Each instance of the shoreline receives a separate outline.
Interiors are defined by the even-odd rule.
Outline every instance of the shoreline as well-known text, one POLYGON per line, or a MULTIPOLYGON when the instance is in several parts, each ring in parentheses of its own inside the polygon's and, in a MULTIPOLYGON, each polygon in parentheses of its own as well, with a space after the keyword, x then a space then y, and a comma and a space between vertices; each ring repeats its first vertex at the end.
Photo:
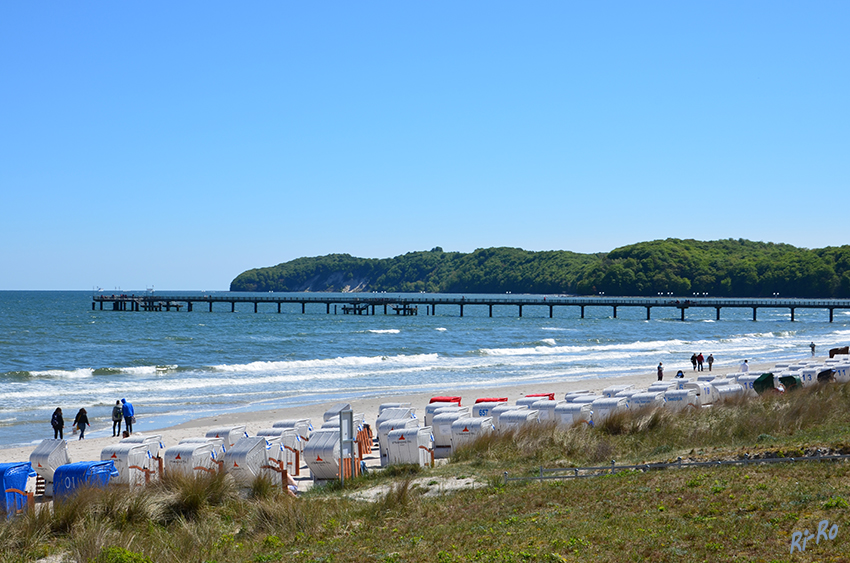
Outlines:
MULTIPOLYGON (((438 395, 452 395, 461 396, 463 406, 474 404, 475 399, 483 397, 507 397, 511 404, 519 398, 532 393, 555 393, 556 399, 561 400, 565 393, 581 389, 599 391, 611 385, 630 384, 639 388, 648 386, 658 380, 654 371, 650 373, 617 375, 556 382, 514 384, 506 386, 469 387, 459 386, 439 392, 390 393, 324 401, 296 406, 247 411, 237 411, 207 416, 201 416, 174 424, 146 424, 143 413, 139 414, 134 434, 160 434, 166 449, 186 438, 203 436, 207 430, 214 427, 244 425, 249 435, 255 435, 259 430, 271 427, 276 420, 292 418, 310 418, 315 429, 321 426, 324 414, 331 406, 341 403, 350 403, 354 412, 365 414, 366 423, 374 427, 380 404, 388 402, 409 402, 416 410, 417 418, 424 419, 424 410, 431 397, 438 395)), ((74 435, 66 432, 68 451, 72 461, 84 461, 99 460, 101 449, 120 440, 111 436, 92 436, 80 441, 74 435)), ((38 444, 31 444, 0 448, 0 463, 25 462, 38 444)), ((710 373, 718 376, 737 372, 737 366, 719 366, 715 365, 710 373)), ((773 368, 775 362, 751 364, 751 372, 768 371, 773 368)), ((665 370, 664 380, 672 379, 678 369, 665 370)), ((700 372, 684 370, 686 378, 695 379, 700 372)), ((52 438, 52 431, 49 427, 49 423, 45 423, 45 438, 52 438)))
MULTIPOLYGON (((198 411, 180 410, 173 413, 163 412, 147 413, 134 402, 132 394, 125 395, 136 407, 138 421, 134 428, 138 433, 158 432, 200 419, 211 419, 241 417, 256 418, 256 413, 290 411, 294 409, 317 409, 320 415, 326 412, 318 407, 341 403, 355 403, 365 400, 382 399, 386 402, 395 402, 397 397, 409 397, 447 395, 458 395, 463 397, 464 405, 468 404, 467 394, 487 390, 486 396, 502 396, 499 390, 526 387, 552 387, 554 392, 562 387, 566 390, 588 387, 601 389, 625 379, 649 377, 655 378, 655 369, 644 367, 616 372, 599 369, 585 375, 567 374, 559 376, 519 378, 510 381, 496 380, 489 382, 458 382, 451 386, 428 383, 409 388, 393 387, 355 391, 349 394, 342 390, 326 392, 305 393, 294 396, 263 399, 248 403, 219 403, 220 412, 208 405, 198 411)), ((87 406, 92 425, 87 431, 86 439, 111 438, 111 421, 105 416, 92 416, 93 409, 112 410, 110 405, 87 406)), ((48 422, 43 422, 44 429, 35 440, 0 444, 0 462, 4 459, 6 450, 34 449, 44 438, 52 438, 53 431, 48 422)), ((738 363, 731 366, 714 363, 714 373, 723 374, 737 371, 738 363)), ((689 363, 687 367, 665 368, 666 377, 671 377, 680 368, 687 374, 695 374, 689 363)), ((71 432, 71 416, 66 412, 65 440, 77 439, 71 432)), ((799 359, 778 358, 762 365, 768 365, 780 361, 798 361, 799 359)), ((416 401, 398 401, 411 402, 416 406, 416 401)), ((368 423, 369 413, 365 412, 368 423)))

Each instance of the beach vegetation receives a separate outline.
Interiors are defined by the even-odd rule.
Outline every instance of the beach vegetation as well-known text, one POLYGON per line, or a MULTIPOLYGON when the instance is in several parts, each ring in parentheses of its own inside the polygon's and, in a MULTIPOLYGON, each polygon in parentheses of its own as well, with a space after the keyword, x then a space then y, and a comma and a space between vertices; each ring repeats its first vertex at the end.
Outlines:
POLYGON ((103 549, 96 558, 90 560, 90 563, 153 563, 152 559, 139 553, 135 553, 120 547, 109 547, 103 549))
POLYGON ((561 293, 587 295, 655 296, 664 295, 691 297, 694 293, 716 297, 770 297, 778 294, 785 297, 833 298, 850 297, 850 245, 813 249, 739 239, 709 241, 666 239, 638 243, 599 253, 584 254, 565 251, 531 251, 505 247, 478 249, 471 253, 445 252, 439 246, 427 252, 413 252, 387 259, 370 259, 341 254, 300 258, 271 267, 251 269, 238 275, 231 283, 231 291, 358 291, 470 293, 561 293))
POLYGON ((294 499, 276 487, 240 492, 228 477, 170 478, 133 491, 124 488, 84 489, 52 506, 29 511, 0 525, 0 561, 33 561, 56 553, 75 563, 158 562, 397 561, 547 562, 552 561, 785 561, 794 531, 814 530, 823 519, 838 523, 838 530, 831 542, 809 543, 804 560, 840 561, 850 546, 842 525, 850 514, 850 463, 833 461, 615 472, 587 479, 506 481, 503 475, 536 477, 541 467, 549 469, 667 461, 789 457, 827 453, 850 453, 850 435, 846 423, 850 409, 850 387, 832 384, 680 413, 646 410, 614 418, 594 429, 585 424, 566 429, 553 425, 530 425, 511 432, 484 435, 435 468, 376 470, 346 481, 345 487, 316 487, 294 499), (478 486, 439 494, 424 494, 431 484, 469 478, 478 486), (375 487, 383 491, 367 500, 364 494, 375 487))
POLYGON ((180 518, 192 519, 200 516, 206 508, 225 506, 238 497, 238 491, 232 480, 225 473, 205 474, 191 476, 176 474, 168 475, 154 486, 162 490, 162 497, 165 504, 165 520, 169 521, 180 518))

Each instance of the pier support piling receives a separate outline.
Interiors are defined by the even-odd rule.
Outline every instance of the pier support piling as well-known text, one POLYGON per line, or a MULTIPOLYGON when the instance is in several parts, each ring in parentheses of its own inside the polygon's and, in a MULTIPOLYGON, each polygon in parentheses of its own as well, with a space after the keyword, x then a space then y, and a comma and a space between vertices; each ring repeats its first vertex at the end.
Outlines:
MULTIPOLYGON (((585 308, 589 306, 612 306, 612 318, 618 318, 619 307, 645 307, 646 319, 651 320, 652 307, 679 308, 681 321, 685 320, 686 310, 693 307, 714 308, 716 321, 720 321, 722 307, 751 308, 753 313, 753 321, 757 321, 758 309, 764 307, 789 309, 791 322, 796 321, 796 308, 829 310, 829 322, 834 322, 835 310, 850 310, 850 299, 813 300, 799 299, 738 299, 734 300, 701 298, 683 301, 666 298, 620 298, 616 299, 585 297, 501 297, 495 298, 485 297, 459 298, 435 296, 417 296, 402 304, 405 311, 413 311, 417 306, 426 306, 426 315, 436 315, 436 303, 446 303, 459 306, 461 318, 465 315, 465 305, 487 305, 489 317, 493 317, 493 310, 496 305, 516 305, 521 319, 525 305, 534 306, 542 305, 549 308, 549 318, 554 318, 555 306, 580 306, 580 319, 585 319, 585 308)), ((306 304, 311 303, 325 303, 326 314, 330 314, 331 305, 342 304, 344 314, 375 315, 379 306, 383 305, 384 315, 388 315, 388 308, 395 308, 395 301, 384 296, 362 297, 305 295, 296 297, 275 295, 271 296, 198 295, 194 293, 183 295, 165 295, 149 293, 143 294, 104 295, 98 292, 93 296, 92 311, 101 310, 145 312, 181 310, 185 304, 187 312, 193 312, 195 303, 207 301, 210 314, 214 311, 214 303, 230 303, 232 313, 236 312, 236 303, 253 303, 255 313, 259 312, 259 303, 276 303, 279 315, 285 304, 301 303, 301 313, 306 315, 306 304)), ((417 313, 409 312, 404 315, 412 315, 417 313)))

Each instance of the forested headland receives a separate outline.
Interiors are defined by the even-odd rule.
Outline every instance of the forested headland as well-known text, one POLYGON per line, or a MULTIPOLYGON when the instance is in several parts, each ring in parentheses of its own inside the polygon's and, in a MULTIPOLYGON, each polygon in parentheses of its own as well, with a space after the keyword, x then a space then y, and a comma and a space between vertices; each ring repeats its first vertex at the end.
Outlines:
POLYGON ((739 240, 706 241, 667 239, 639 243, 615 249, 607 253, 583 254, 566 251, 527 251, 516 248, 498 248, 478 249, 471 253, 445 252, 439 246, 429 251, 413 252, 387 259, 368 259, 339 254, 297 259, 270 267, 247 270, 232 281, 230 291, 292 292, 355 291, 474 293, 533 293, 590 295, 655 296, 660 293, 687 296, 697 293, 717 297, 795 297, 818 298, 850 297, 850 245, 812 250, 789 245, 739 240))

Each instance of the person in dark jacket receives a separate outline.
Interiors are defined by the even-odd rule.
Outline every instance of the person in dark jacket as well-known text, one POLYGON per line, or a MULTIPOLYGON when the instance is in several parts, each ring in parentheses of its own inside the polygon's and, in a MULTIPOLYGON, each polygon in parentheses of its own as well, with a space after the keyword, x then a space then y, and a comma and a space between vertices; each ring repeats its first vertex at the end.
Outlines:
POLYGON ((54 430, 54 439, 64 439, 63 431, 64 427, 64 420, 61 408, 56 408, 52 416, 51 420, 51 424, 54 430))
POLYGON ((122 410, 124 418, 125 425, 125 429, 128 434, 132 434, 132 425, 134 414, 134 410, 132 404, 126 401, 123 397, 121 400, 122 406, 122 410))
POLYGON ((79 440, 84 439, 84 434, 87 426, 90 426, 86 411, 83 407, 78 412, 75 418, 74 423, 77 427, 80 433, 79 440))
POLYGON ((120 401, 117 400, 115 405, 112 411, 113 433, 113 437, 121 435, 121 424, 123 417, 123 412, 122 407, 120 401))

